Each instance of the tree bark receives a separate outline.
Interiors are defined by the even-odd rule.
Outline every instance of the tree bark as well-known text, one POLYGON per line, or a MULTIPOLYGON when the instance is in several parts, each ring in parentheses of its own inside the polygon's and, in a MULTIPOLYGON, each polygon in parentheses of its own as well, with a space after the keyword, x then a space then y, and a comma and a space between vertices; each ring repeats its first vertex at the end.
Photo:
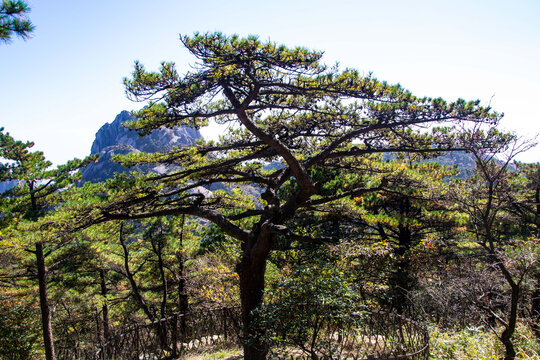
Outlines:
POLYGON ((390 303, 393 309, 395 309, 398 314, 403 314, 408 306, 409 300, 408 295, 414 284, 414 278, 410 270, 410 263, 408 251, 409 251, 412 243, 412 238, 410 229, 403 225, 399 225, 399 246, 394 251, 396 258, 395 268, 389 279, 389 283, 391 299, 390 303))
MULTIPOLYGON (((410 304, 409 299, 409 293, 413 288, 416 280, 414 276, 411 272, 410 254, 409 253, 414 242, 413 235, 411 228, 403 223, 398 224, 398 246, 394 251, 396 259, 395 269, 390 279, 391 303, 392 308, 399 314, 403 314, 410 304)), ((401 216, 407 217, 410 212, 411 205, 409 197, 405 197, 400 200, 399 211, 401 216)))
POLYGON ((101 294, 104 298, 104 302, 102 306, 103 326, 103 334, 105 342, 110 338, 111 334, 110 335, 109 315, 108 302, 106 298, 108 293, 108 290, 106 286, 106 275, 104 269, 99 269, 100 276, 101 294))
POLYGON ((186 292, 186 288, 185 273, 184 265, 185 259, 183 253, 183 238, 185 222, 185 215, 182 215, 181 229, 180 233, 179 246, 180 251, 176 251, 176 255, 178 262, 179 271, 178 280, 178 292, 179 310, 182 315, 180 319, 180 328, 182 336, 186 335, 186 330, 187 326, 186 321, 186 315, 188 311, 188 296, 186 292))
POLYGON ((520 282, 516 282, 513 278, 512 275, 502 260, 498 258, 494 251, 494 241, 489 232, 487 235, 490 251, 488 254, 488 258, 490 262, 498 267, 511 290, 510 307, 506 322, 503 321, 504 329, 499 338, 505 349, 505 355, 504 360, 514 360, 516 355, 512 338, 516 328, 518 313, 518 307, 520 299, 520 295, 521 289, 520 282))
MULTIPOLYGON (((163 247, 163 239, 160 238, 156 239, 152 239, 152 245, 154 253, 158 256, 158 267, 160 274, 162 285, 162 300, 160 306, 160 318, 162 319, 166 318, 167 309, 167 303, 168 283, 166 278, 162 253, 163 247)), ((168 348, 167 339, 167 321, 157 323, 158 332, 162 348, 164 349, 168 348)))
POLYGON ((47 279, 47 270, 45 264, 45 259, 43 251, 43 243, 39 242, 35 245, 36 253, 36 259, 38 275, 39 292, 43 335, 46 360, 55 360, 50 311, 50 307, 48 299, 46 277, 47 279))
POLYGON ((517 284, 511 284, 511 296, 510 313, 508 319, 508 323, 505 329, 501 335, 501 341, 505 347, 505 355, 504 360, 515 360, 516 354, 513 343, 512 338, 515 331, 517 321, 520 286, 517 284))
POLYGON ((143 311, 147 317, 151 321, 149 322, 154 322, 156 319, 153 313, 150 309, 144 298, 141 293, 132 273, 130 269, 129 262, 129 252, 125 243, 123 239, 123 224, 121 224, 120 227, 119 242, 122 247, 123 251, 124 269, 132 290, 132 295, 134 299, 138 305, 143 311))
POLYGON ((254 322, 255 319, 252 312, 262 304, 263 300, 265 280, 266 260, 270 251, 273 238, 271 234, 261 234, 248 240, 248 243, 243 245, 244 251, 242 259, 237 265, 237 271, 240 281, 240 294, 242 315, 244 344, 244 360, 265 360, 268 353, 268 345, 261 339, 265 334, 265 329, 254 322))
POLYGON ((244 360, 265 360, 268 352, 267 345, 260 339, 264 334, 264 329, 258 326, 253 323, 254 318, 251 312, 262 304, 264 285, 264 275, 265 271, 264 266, 252 266, 246 261, 242 261, 238 267, 238 272, 240 279, 240 293, 242 313, 242 319, 244 326, 244 360))
MULTIPOLYGON (((540 272, 536 272, 536 287, 533 293, 532 298, 531 310, 532 316, 532 327, 534 331, 537 338, 540 339, 540 272)), ((536 236, 540 238, 540 168, 539 166, 536 174, 535 185, 535 194, 536 212, 535 216, 536 232, 536 236)))
POLYGON ((537 338, 540 339, 540 285, 538 285, 539 282, 540 284, 540 275, 538 275, 537 282, 537 286, 535 291, 533 292, 532 299, 531 309, 532 317, 532 325, 533 331, 534 331, 537 338))

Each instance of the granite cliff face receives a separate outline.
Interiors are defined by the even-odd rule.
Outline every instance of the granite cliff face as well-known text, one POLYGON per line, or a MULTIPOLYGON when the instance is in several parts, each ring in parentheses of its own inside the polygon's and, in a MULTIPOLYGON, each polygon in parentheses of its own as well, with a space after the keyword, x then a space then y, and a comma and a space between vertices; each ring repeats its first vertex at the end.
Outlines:
POLYGON ((197 139, 201 138, 199 131, 186 127, 180 127, 171 129, 167 128, 162 128, 155 130, 149 135, 142 137, 138 135, 136 131, 125 128, 122 124, 128 121, 135 120, 128 111, 122 111, 115 119, 112 123, 103 125, 98 131, 91 148, 91 154, 97 154, 111 146, 120 145, 126 145, 143 152, 163 152, 171 150, 175 146, 180 146, 193 145, 197 139))
POLYGON ((126 111, 122 111, 115 119, 112 123, 103 125, 98 131, 91 148, 91 154, 99 154, 99 159, 96 163, 92 163, 82 170, 82 183, 87 182, 97 182, 104 181, 113 177, 115 172, 124 172, 137 170, 145 172, 152 171, 159 173, 163 173, 169 170, 162 166, 150 167, 143 167, 139 166, 134 168, 128 169, 113 161, 112 157, 117 154, 126 154, 134 152, 165 152, 177 147, 194 145, 196 141, 201 138, 199 131, 186 127, 180 127, 171 129, 167 128, 156 129, 149 135, 142 137, 134 130, 129 130, 122 125, 124 122, 134 120, 130 113, 126 111))

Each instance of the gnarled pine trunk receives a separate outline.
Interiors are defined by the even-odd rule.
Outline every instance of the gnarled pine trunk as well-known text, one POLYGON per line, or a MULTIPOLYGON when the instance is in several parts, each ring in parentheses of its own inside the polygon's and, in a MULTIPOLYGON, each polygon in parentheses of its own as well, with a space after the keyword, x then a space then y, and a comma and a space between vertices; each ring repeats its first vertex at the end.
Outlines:
POLYGON ((394 251, 396 258, 395 268, 390 277, 389 282, 391 297, 391 307, 396 310, 398 314, 403 314, 409 306, 409 293, 415 285, 415 278, 411 271, 411 265, 409 257, 409 252, 413 244, 413 239, 411 231, 409 227, 399 224, 399 245, 394 251))
POLYGON ((273 236, 269 234, 259 233, 259 235, 251 237, 243 247, 243 256, 236 269, 240 280, 240 294, 243 326, 244 354, 244 360, 265 360, 268 353, 268 346, 263 339, 265 333, 265 329, 254 322, 254 317, 252 311, 262 305, 264 292, 266 263, 273 241, 273 236))

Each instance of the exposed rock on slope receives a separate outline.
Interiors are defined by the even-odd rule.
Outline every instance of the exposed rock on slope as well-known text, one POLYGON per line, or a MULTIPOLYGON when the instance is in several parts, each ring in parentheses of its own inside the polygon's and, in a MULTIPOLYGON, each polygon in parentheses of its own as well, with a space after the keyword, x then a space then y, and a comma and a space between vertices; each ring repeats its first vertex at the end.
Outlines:
POLYGON ((464 151, 456 151, 452 152, 449 152, 430 161, 436 162, 442 165, 449 166, 456 166, 459 172, 456 177, 460 178, 465 179, 471 176, 474 172, 476 168, 476 164, 475 159, 473 155, 464 151))
MULTIPOLYGON (((125 121, 135 120, 128 111, 122 111, 115 119, 112 123, 103 125, 98 131, 91 148, 91 154, 99 154, 99 159, 96 163, 92 163, 82 170, 82 182, 97 182, 104 181, 113 177, 115 172, 124 172, 131 171, 111 160, 113 155, 120 154, 126 154, 134 152, 165 152, 177 147, 186 146, 195 144, 196 140, 201 138, 199 131, 186 127, 179 127, 171 129, 167 128, 161 128, 153 131, 148 135, 141 138, 135 130, 129 130, 122 125, 125 121)), ((162 173, 168 170, 161 167, 157 166, 153 168, 144 168, 138 167, 130 170, 148 171, 153 171, 158 173, 162 173)))

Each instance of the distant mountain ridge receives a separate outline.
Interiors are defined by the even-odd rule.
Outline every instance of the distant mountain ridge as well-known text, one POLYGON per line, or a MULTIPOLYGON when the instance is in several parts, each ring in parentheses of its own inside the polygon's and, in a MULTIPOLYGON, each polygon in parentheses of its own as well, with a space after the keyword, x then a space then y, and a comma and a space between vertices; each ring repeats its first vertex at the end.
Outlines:
POLYGON ((428 161, 432 162, 436 162, 442 165, 449 166, 456 166, 459 173, 457 176, 458 178, 465 179, 472 176, 475 171, 476 167, 476 161, 473 155, 464 151, 453 151, 437 157, 428 161))
MULTIPOLYGON (((113 122, 104 124, 98 131, 91 148, 91 154, 99 154, 99 160, 95 163, 90 164, 82 170, 82 183, 89 182, 101 182, 113 177, 115 172, 126 172, 131 170, 111 160, 113 156, 119 154, 125 155, 130 153, 143 152, 164 152, 172 150, 175 147, 190 146, 195 144, 197 140, 202 138, 200 131, 187 127, 163 128, 156 129, 146 136, 140 136, 136 131, 128 129, 122 125, 125 123, 136 119, 127 111, 123 111, 117 115, 113 122)), ((163 166, 147 167, 138 166, 131 169, 145 172, 152 171, 158 173, 163 173, 168 170, 163 166)))

